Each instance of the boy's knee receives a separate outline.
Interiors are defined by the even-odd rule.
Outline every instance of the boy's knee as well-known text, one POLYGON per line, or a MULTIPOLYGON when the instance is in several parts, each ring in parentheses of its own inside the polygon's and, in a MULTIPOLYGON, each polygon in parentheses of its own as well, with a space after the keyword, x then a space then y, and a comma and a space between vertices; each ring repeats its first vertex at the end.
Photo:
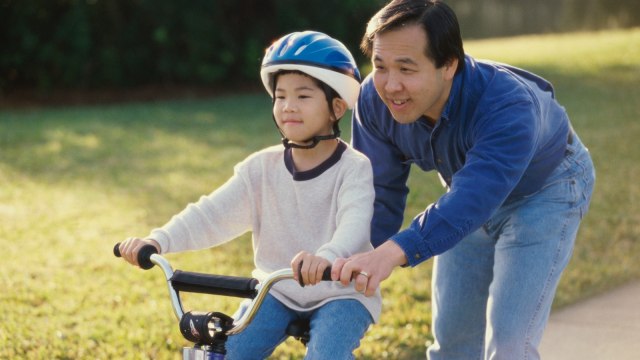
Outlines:
POLYGON ((307 350, 305 360, 322 360, 345 359, 356 359, 351 351, 355 349, 348 349, 344 347, 340 348, 341 347, 330 346, 336 344, 329 344, 325 342, 320 341, 315 343, 311 342, 307 345, 307 350))

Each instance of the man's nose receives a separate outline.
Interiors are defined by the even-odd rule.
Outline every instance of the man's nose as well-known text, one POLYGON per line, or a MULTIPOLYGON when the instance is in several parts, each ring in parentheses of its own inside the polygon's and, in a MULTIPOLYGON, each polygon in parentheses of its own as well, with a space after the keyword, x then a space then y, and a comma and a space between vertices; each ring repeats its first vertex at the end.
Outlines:
POLYGON ((384 88, 387 92, 396 92, 401 90, 403 85, 398 76, 394 74, 388 74, 385 79, 384 88))

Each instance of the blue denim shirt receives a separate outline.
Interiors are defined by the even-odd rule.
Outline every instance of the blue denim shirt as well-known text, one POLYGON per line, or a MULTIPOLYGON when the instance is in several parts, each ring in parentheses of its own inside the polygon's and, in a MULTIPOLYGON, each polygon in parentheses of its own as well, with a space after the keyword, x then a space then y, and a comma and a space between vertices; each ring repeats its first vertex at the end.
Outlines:
POLYGON ((414 266, 455 246, 462 238, 481 227, 499 207, 510 200, 532 194, 539 190, 548 176, 562 160, 565 152, 570 125, 565 110, 556 100, 552 86, 549 82, 527 71, 502 64, 476 60, 466 56, 464 70, 454 77, 450 95, 441 115, 434 127, 423 117, 410 124, 397 123, 376 92, 370 74, 363 83, 360 96, 352 117, 352 145, 372 160, 376 193, 375 209, 372 224, 372 244, 376 247, 391 238, 403 249, 410 265, 414 266), (402 224, 408 189, 406 183, 412 163, 425 171, 436 170, 447 187, 447 192, 416 216, 408 228, 398 232, 402 224))

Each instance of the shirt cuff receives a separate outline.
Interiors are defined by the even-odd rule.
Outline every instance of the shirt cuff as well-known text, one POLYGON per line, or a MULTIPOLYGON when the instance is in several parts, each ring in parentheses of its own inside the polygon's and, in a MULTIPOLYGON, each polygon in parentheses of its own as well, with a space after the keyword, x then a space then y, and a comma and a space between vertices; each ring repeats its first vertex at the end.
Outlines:
POLYGON ((318 251, 315 255, 323 258, 330 262, 331 264, 340 256, 335 256, 337 255, 332 252, 327 250, 321 250, 323 251, 318 251))
POLYGON ((409 266, 413 267, 427 260, 433 256, 432 252, 427 247, 420 247, 417 245, 424 241, 420 233, 410 228, 399 232, 389 238, 393 241, 404 251, 409 266))
POLYGON ((145 238, 154 240, 159 244, 160 248, 160 254, 164 254, 168 252, 169 244, 169 237, 163 231, 156 229, 155 229, 145 238))

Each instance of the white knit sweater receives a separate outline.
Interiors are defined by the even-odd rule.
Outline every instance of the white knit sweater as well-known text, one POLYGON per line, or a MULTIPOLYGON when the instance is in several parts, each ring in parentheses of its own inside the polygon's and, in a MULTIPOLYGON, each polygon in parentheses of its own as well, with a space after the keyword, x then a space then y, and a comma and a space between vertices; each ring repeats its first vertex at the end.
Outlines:
MULTIPOLYGON (((337 257, 345 257, 372 249, 370 242, 370 226, 373 210, 374 194, 371 165, 366 157, 341 141, 340 145, 332 157, 314 169, 303 172, 295 172, 290 151, 286 151, 282 145, 273 146, 255 153, 235 166, 233 176, 221 187, 188 206, 161 228, 154 229, 149 236, 160 244, 162 253, 201 249, 219 245, 231 240, 248 231, 252 231, 255 269, 252 275, 261 281, 267 273, 290 267, 291 260, 298 252, 304 250, 325 258, 332 263, 337 257)), ((381 310, 381 297, 379 291, 373 297, 366 297, 354 289, 353 284, 345 288, 338 282, 322 282, 317 285, 302 288, 293 280, 277 282, 270 293, 291 309, 301 311, 312 310, 334 299, 356 299, 366 307, 374 320, 378 321, 381 310)))

